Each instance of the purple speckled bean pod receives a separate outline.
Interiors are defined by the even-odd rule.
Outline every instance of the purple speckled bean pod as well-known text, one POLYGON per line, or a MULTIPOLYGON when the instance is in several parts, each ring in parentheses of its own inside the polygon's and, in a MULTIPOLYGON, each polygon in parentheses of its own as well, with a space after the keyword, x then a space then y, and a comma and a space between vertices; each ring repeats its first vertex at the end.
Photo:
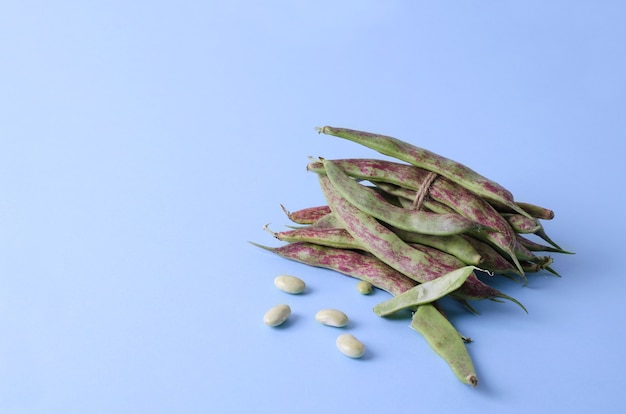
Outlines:
POLYGON ((458 234, 473 231, 480 231, 485 230, 483 226, 457 213, 445 214, 439 214, 425 211, 402 208, 389 203, 378 193, 370 188, 360 184, 351 177, 337 164, 330 160, 323 160, 325 173, 339 194, 360 210, 384 222, 404 230, 417 232, 422 234, 437 235, 447 235, 458 234))
MULTIPOLYGON (((530 203, 522 202, 516 202, 517 205, 525 211, 533 218, 548 220, 552 220, 555 216, 555 214, 553 210, 539 206, 530 203)), ((497 210, 503 213, 515 213, 510 209, 505 206, 494 204, 497 210)))
POLYGON ((314 243, 330 247, 349 249, 356 249, 363 250, 363 246, 359 243, 349 234, 347 230, 340 228, 325 228, 309 227, 277 232, 272 232, 266 225, 265 229, 271 233, 278 240, 290 243, 299 242, 305 242, 314 243))
POLYGON ((306 208, 291 212, 289 211, 281 204, 281 207, 290 220, 296 223, 301 224, 313 224, 322 217, 326 215, 330 212, 330 208, 326 205, 311 207, 306 208))
POLYGON ((375 150, 382 154, 393 157, 429 171, 432 171, 460 185, 481 197, 501 204, 520 214, 531 216, 515 203, 512 193, 499 184, 485 177, 468 167, 460 163, 409 143, 392 137, 344 128, 326 126, 317 129, 321 133, 347 139, 375 150))
MULTIPOLYGON (((473 300, 493 299, 500 298, 507 299, 521 307, 527 314, 527 309, 517 300, 484 283, 474 273, 468 277, 463 286, 462 299, 473 300)), ((457 258, 451 255, 431 247, 418 244, 409 244, 414 248, 433 258, 444 268, 446 273, 465 267, 465 264, 457 258)), ((485 268, 481 267, 481 269, 490 270, 485 268)))
POLYGON ((523 274, 521 274, 519 270, 499 252, 488 243, 466 235, 461 235, 461 237, 474 247, 476 251, 480 254, 483 259, 480 266, 484 269, 492 272, 496 274, 508 275, 509 274, 514 274, 521 277, 524 283, 528 282, 523 274))
POLYGON ((519 234, 532 234, 539 230, 541 227, 537 219, 530 218, 517 214, 506 214, 506 213, 502 215, 507 221, 513 230, 514 231, 519 234))
MULTIPOLYGON (((515 234, 508 222, 486 201, 460 186, 443 177, 438 177, 430 186, 429 196, 435 201, 444 205, 465 217, 497 231, 481 233, 481 237, 507 253, 520 272, 524 272, 514 251, 517 247, 517 242, 515 234)), ((354 159, 333 161, 349 175, 359 179, 370 179, 376 182, 383 182, 396 185, 406 189, 415 191, 419 190, 429 172, 413 166, 384 160, 354 159)), ((427 199, 424 203, 425 208, 432 208, 427 199)), ((383 190, 388 191, 390 186, 380 185, 383 190)), ((312 170, 319 167, 311 166, 312 170)), ((395 195, 402 195, 399 191, 395 195)))
POLYGON ((376 258, 356 251, 324 246, 318 244, 303 242, 290 243, 279 247, 269 247, 250 242, 255 246, 265 249, 284 258, 312 266, 329 269, 357 279, 367 281, 377 288, 387 292, 395 296, 416 286, 417 282, 407 277, 376 258))
MULTIPOLYGON (((352 205, 339 194, 326 175, 319 175, 319 181, 328 204, 333 211, 343 223, 346 230, 371 254, 398 271, 416 281, 422 283, 436 278, 453 270, 436 258, 417 249, 404 242, 399 236, 373 218, 352 205)), ((454 294, 460 298, 473 300, 490 299, 506 296, 482 282, 473 274, 467 280, 454 294)), ((461 263, 461 267, 465 266, 461 263)))
POLYGON ((334 213, 330 212, 330 213, 322 217, 310 226, 318 229, 331 228, 341 228, 342 224, 341 223, 334 213))

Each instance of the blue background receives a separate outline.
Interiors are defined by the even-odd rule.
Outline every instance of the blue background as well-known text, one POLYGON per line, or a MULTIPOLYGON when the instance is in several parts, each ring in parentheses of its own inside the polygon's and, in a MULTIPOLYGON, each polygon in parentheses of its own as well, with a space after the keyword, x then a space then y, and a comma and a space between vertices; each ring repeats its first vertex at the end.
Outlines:
POLYGON ((616 412, 625 409, 624 304, 624 232, 623 193, 626 117, 626 3, 619 1, 313 1, 23 1, 4 1, 0 8, 0 407, 2 413, 198 413, 441 412, 616 412), (402 317, 389 320, 376 317, 370 309, 388 294, 358 295, 353 279, 285 260, 249 245, 248 241, 280 246, 263 228, 282 229, 289 223, 279 204, 293 210, 325 203, 314 174, 304 171, 309 157, 380 157, 377 153, 344 140, 317 134, 313 128, 325 124, 393 135, 463 163, 510 189, 517 199, 553 208, 557 218, 543 223, 551 237, 576 255, 554 255, 559 278, 546 273, 533 274, 527 287, 499 278, 493 285, 523 302, 530 314, 509 303, 477 302, 478 317, 453 307, 450 317, 458 329, 475 340, 469 347, 481 381, 476 390, 461 384, 402 317), (347 359, 334 348, 338 330, 319 325, 312 316, 323 307, 339 307, 352 318, 346 330, 363 340, 369 350, 362 360, 347 359), (262 315, 272 305, 285 302, 294 309, 290 322, 280 330, 263 326, 262 315), (281 273, 298 275, 310 286, 303 296, 289 296, 275 289, 272 278, 281 273))

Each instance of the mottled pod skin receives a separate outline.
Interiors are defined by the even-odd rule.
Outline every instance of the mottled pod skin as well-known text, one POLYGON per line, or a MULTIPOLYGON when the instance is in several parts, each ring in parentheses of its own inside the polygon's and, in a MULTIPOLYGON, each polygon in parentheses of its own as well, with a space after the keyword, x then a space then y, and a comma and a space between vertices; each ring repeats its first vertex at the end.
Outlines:
POLYGON ((326 215, 330 212, 330 208, 324 205, 322 206, 309 207, 292 212, 288 211, 281 203, 281 207, 290 220, 295 223, 302 224, 313 224, 322 217, 326 215))
POLYGON ((466 240, 466 242, 472 245, 479 253, 483 259, 481 267, 497 274, 514 274, 522 276, 517 268, 501 254, 490 245, 485 242, 466 235, 459 236, 466 240))
POLYGON ((432 235, 450 235, 483 230, 483 226, 458 214, 440 214, 429 212, 402 208, 389 203, 378 193, 371 189, 360 184, 353 179, 337 164, 329 160, 323 160, 324 171, 338 192, 352 204, 366 213, 393 226, 409 231, 432 235))
POLYGON ((312 266, 329 269, 357 279, 367 281, 377 288, 387 292, 395 296, 417 285, 417 282, 409 278, 375 258, 371 256, 351 250, 324 246, 317 244, 305 242, 296 242, 277 247, 270 247, 252 243, 251 244, 269 251, 284 258, 312 266))
POLYGON ((548 220, 552 220, 555 216, 554 211, 549 209, 529 203, 523 202, 516 202, 517 205, 525 211, 532 217, 540 219, 548 220))
POLYGON ((413 316, 410 327, 422 334, 428 343, 435 352, 448 363, 453 372, 460 381, 473 387, 477 386, 478 382, 474 366, 465 344, 461 336, 451 323, 431 304, 419 306, 413 316))
POLYGON ((347 249, 356 249, 363 250, 363 246, 354 239, 345 229, 339 228, 323 228, 309 227, 277 232, 271 232, 274 237, 279 240, 290 243, 297 242, 309 242, 331 247, 347 249))
MULTIPOLYGON (((463 216, 495 231, 482 232, 481 236, 508 254, 516 265, 519 271, 524 273, 514 253, 516 243, 515 234, 508 222, 486 201, 464 188, 443 177, 439 177, 431 184, 429 192, 430 198, 448 207, 463 216)), ((347 175, 360 179, 370 179, 377 182, 385 182, 415 191, 419 190, 428 174, 426 170, 410 165, 381 160, 371 160, 350 159, 346 160, 333 160, 347 175)), ((309 164, 309 168, 314 171, 318 171, 320 166, 309 164)), ((428 201, 424 206, 429 207, 428 201)))
POLYGON ((483 198, 502 204, 522 215, 531 216, 514 202, 513 194, 499 184, 481 175, 467 166, 427 150, 392 137, 344 128, 339 128, 328 126, 318 129, 321 133, 347 139, 375 150, 382 154, 395 158, 436 173, 464 187, 483 198))
POLYGON ((514 231, 519 234, 532 234, 539 230, 540 230, 541 226, 537 219, 528 218, 528 217, 517 214, 503 214, 503 216, 507 221, 513 230, 514 231))
MULTIPOLYGON (((509 300, 522 308, 527 314, 527 309, 517 300, 484 283, 477 277, 475 273, 471 273, 459 290, 453 293, 452 296, 468 300, 479 300, 501 298, 509 300)), ((412 247, 431 257, 444 267, 446 274, 465 267, 465 264, 457 258, 451 255, 434 248, 418 244, 411 244, 412 247)), ((484 270, 491 271, 491 269, 480 267, 484 270)))
MULTIPOLYGON (((380 260, 406 276, 420 283, 432 280, 452 270, 451 266, 443 262, 442 257, 435 257, 411 246, 405 242, 390 230, 368 215, 349 203, 337 192, 326 175, 319 175, 320 185, 330 207, 343 223, 346 230, 370 253, 380 260)), ((455 296, 465 299, 479 300, 500 297, 508 297, 480 281, 474 274, 455 292, 455 296)), ((463 262, 457 267, 464 267, 463 262)))
POLYGON ((483 259, 479 252, 475 249, 473 245, 460 235, 436 236, 420 234, 420 233, 406 231, 391 227, 389 228, 403 240, 408 243, 415 243, 435 248, 439 250, 455 256, 467 265, 478 265, 482 263, 483 259))

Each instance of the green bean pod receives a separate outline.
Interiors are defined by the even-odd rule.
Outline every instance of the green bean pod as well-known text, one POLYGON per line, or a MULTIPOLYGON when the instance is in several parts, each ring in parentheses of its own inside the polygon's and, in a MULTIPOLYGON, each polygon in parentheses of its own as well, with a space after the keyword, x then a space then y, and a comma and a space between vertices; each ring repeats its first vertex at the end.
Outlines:
POLYGON ((428 304, 419 306, 413 316, 410 326, 424 337, 429 345, 440 357, 446 361, 456 376, 460 381, 473 387, 478 386, 478 380, 473 363, 462 337, 453 325, 431 304, 428 304))
MULTIPOLYGON (((328 204, 343 224, 345 229, 363 246, 365 250, 383 262, 410 278, 421 283, 434 279, 452 270, 449 265, 445 264, 441 257, 435 257, 405 243, 402 239, 375 219, 352 205, 337 192, 326 175, 318 175, 321 187, 328 204)), ((496 297, 504 297, 516 301, 480 281, 474 274, 456 293, 461 298, 476 300, 483 299, 492 299, 496 297)))
MULTIPOLYGON (((446 206, 435 205, 431 200, 424 200, 424 207, 439 212, 452 210, 461 215, 488 228, 497 230, 482 233, 481 237, 498 247, 508 255, 521 273, 524 273, 514 252, 517 242, 514 232, 508 222, 486 201, 462 187, 443 177, 439 177, 430 185, 429 194, 431 199, 446 206)), ((385 191, 399 190, 392 194, 406 198, 413 199, 415 194, 403 192, 398 188, 383 184, 387 183, 397 185, 414 192, 420 189, 428 173, 426 170, 409 165, 382 160, 361 159, 333 160, 346 174, 359 179, 366 179, 372 181, 385 191)), ((320 166, 309 164, 308 168, 317 172, 320 166)))
MULTIPOLYGON (((524 312, 529 313, 523 304, 514 298, 484 283, 473 274, 467 278, 463 286, 461 297, 462 299, 477 300, 481 300, 485 299, 496 300, 499 298, 506 299, 519 306, 524 312)), ((414 248, 427 255, 437 261, 447 274, 461 268, 465 267, 465 264, 457 258, 440 250, 419 244, 409 244, 414 248)), ((481 265, 482 270, 491 272, 492 271, 481 265)), ((454 296, 460 296, 455 292, 454 296)))
POLYGON ((505 275, 510 274, 514 274, 522 278, 522 281, 526 284, 528 279, 508 260, 499 252, 488 243, 470 236, 464 235, 459 236, 464 239, 468 243, 473 246, 476 251, 481 255, 482 261, 480 264, 481 268, 485 269, 495 274, 500 274, 505 275))
POLYGON ((426 235, 407 231, 392 227, 388 227, 404 241, 408 243, 415 243, 435 248, 454 256, 467 265, 478 265, 482 263, 483 258, 473 245, 460 235, 438 236, 426 235))
POLYGON ((538 219, 551 220, 556 216, 553 210, 539 206, 530 203, 522 202, 516 202, 517 205, 525 211, 532 217, 538 219))
POLYGON ((278 240, 290 243, 299 242, 309 242, 331 247, 347 249, 356 249, 363 250, 363 248, 345 229, 339 228, 321 228, 311 227, 295 229, 278 232, 272 232, 266 225, 264 229, 271 233, 278 240))
POLYGON ((330 160, 324 160, 323 163, 326 174, 336 190, 354 206, 368 214, 378 219, 401 229, 429 235, 447 235, 458 234, 473 231, 483 231, 485 227, 458 214, 439 214, 422 211, 405 209, 388 203, 383 197, 371 189, 360 184, 351 178, 336 164, 330 160))
POLYGON ((303 242, 291 243, 278 247, 270 247, 250 242, 253 245, 278 255, 284 258, 302 263, 311 266, 329 269, 351 277, 371 283, 375 287, 393 295, 397 295, 417 285, 417 282, 409 278, 372 256, 346 249, 335 248, 312 243, 303 242))
POLYGON ((374 313, 380 316, 387 316, 404 309, 411 308, 430 303, 450 294, 460 287, 473 272, 475 270, 481 270, 473 266, 466 266, 447 273, 436 279, 420 284, 415 287, 378 304, 373 309, 374 313))
POLYGON ((365 146, 384 154, 436 173, 466 188, 481 197, 501 204, 522 215, 531 216, 516 204, 510 191, 493 181, 481 175, 465 165, 393 137, 343 128, 325 126, 317 129, 321 133, 346 139, 365 146))
POLYGON ((326 205, 320 206, 310 207, 291 212, 285 208, 285 206, 281 204, 281 207, 290 220, 298 224, 312 224, 330 212, 330 208, 326 205))
MULTIPOLYGON (((394 184, 384 182, 372 181, 378 190, 391 196, 396 197, 401 207, 408 209, 412 209, 414 200, 417 192, 394 184)), ((422 204, 425 210, 441 214, 458 214, 455 210, 440 202, 427 197, 422 204)))
POLYGON ((342 224, 334 213, 330 212, 330 213, 322 217, 315 222, 311 226, 319 229, 328 228, 341 228, 342 224))
POLYGON ((513 230, 515 232, 519 234, 532 234, 539 230, 540 230, 541 226, 537 219, 530 218, 517 214, 503 214, 503 216, 507 221, 513 230))

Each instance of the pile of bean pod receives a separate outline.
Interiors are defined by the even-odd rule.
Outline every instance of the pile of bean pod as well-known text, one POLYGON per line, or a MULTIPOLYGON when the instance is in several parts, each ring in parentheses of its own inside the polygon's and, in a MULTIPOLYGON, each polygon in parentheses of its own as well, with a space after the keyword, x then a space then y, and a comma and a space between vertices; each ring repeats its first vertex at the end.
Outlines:
POLYGON ((529 203, 515 201, 511 192, 462 164, 395 138, 350 129, 325 126, 317 129, 320 133, 345 139, 370 148, 393 159, 310 159, 306 170, 316 173, 326 204, 305 208, 291 212, 283 208, 290 220, 298 225, 271 235, 286 243, 277 248, 254 244, 282 257, 312 266, 330 269, 368 283, 391 294, 391 298, 376 305, 373 311, 382 318, 404 309, 412 310, 411 328, 423 335, 435 352, 446 361, 459 380, 474 387, 478 382, 474 366, 465 345, 470 340, 460 334, 445 315, 438 301, 446 296, 458 301, 474 313, 471 301, 507 299, 526 309, 516 300, 484 282, 496 274, 527 283, 528 274, 544 271, 556 274, 550 253, 571 253, 564 250, 548 236, 541 221, 555 218, 552 210, 529 203))

